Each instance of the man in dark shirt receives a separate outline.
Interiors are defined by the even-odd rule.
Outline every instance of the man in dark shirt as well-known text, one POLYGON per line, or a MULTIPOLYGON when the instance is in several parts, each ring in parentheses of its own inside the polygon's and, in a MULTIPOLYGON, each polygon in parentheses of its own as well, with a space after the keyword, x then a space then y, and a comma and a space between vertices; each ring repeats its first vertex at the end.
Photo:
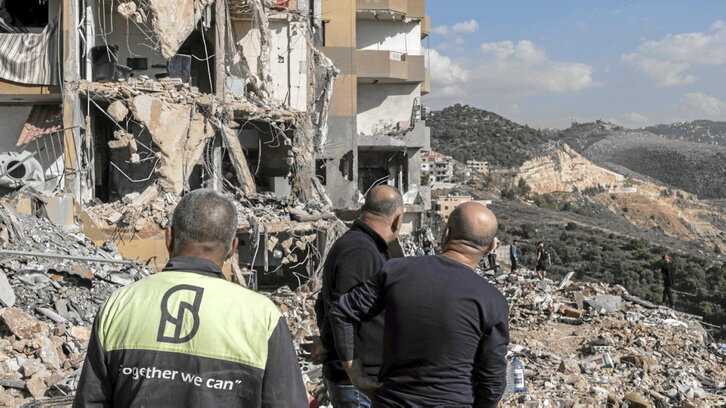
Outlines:
MULTIPOLYGON (((311 349, 313 362, 323 362, 323 377, 334 407, 370 407, 370 401, 366 395, 353 386, 336 352, 328 314, 333 304, 345 292, 363 283, 380 270, 388 258, 388 244, 396 239, 402 223, 403 213, 403 201, 401 195, 395 188, 388 186, 377 186, 370 190, 366 196, 360 217, 349 230, 334 243, 324 263, 321 293, 315 305, 320 336, 309 338, 314 342, 306 348, 311 349)), ((383 329, 383 315, 379 314, 364 324, 357 325, 353 332, 356 349, 366 375, 377 377, 381 368, 383 329)))
POLYGON ((373 398, 374 406, 496 407, 505 389, 506 355, 509 340, 508 307, 505 299, 497 289, 474 272, 478 262, 493 248, 497 222, 493 213, 479 203, 469 202, 459 206, 451 213, 442 240, 443 254, 435 256, 404 258, 389 261, 381 271, 363 285, 343 295, 330 313, 337 351, 354 384, 364 389, 377 388, 373 398), (378 383, 363 372, 358 356, 355 327, 382 312, 385 317, 383 364, 378 383))
POLYGON ((546 250, 544 242, 539 241, 537 249, 537 263, 535 269, 536 273, 540 279, 546 278, 548 266, 551 266, 551 257, 548 251, 546 250))
POLYGON ((510 246, 510 254, 511 272, 513 273, 517 270, 520 257, 520 254, 518 246, 518 240, 515 239, 510 246))
POLYGON ((672 292, 671 288, 674 282, 674 265, 670 262, 670 258, 667 254, 662 257, 661 267, 660 267, 663 280, 663 287, 662 303, 666 303, 666 297, 668 300, 668 304, 671 309, 674 305, 672 292))
POLYGON ((433 243, 427 239, 425 239, 423 243, 423 247, 424 255, 433 255, 433 243))

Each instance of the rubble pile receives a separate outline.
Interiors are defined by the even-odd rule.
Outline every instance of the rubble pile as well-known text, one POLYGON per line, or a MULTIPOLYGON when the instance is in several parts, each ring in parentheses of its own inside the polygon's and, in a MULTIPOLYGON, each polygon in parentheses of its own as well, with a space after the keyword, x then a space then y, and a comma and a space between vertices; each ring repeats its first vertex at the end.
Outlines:
MULTIPOLYGON (((319 278, 313 278, 293 292, 286 285, 267 295, 280 309, 286 319, 292 335, 294 344, 298 355, 302 355, 301 343, 307 342, 304 338, 318 334, 314 305, 321 287, 321 282, 319 278)), ((322 366, 310 363, 300 358, 300 365, 305 385, 309 394, 322 404, 328 400, 322 380, 322 366)))
MULTIPOLYGON (((151 95, 167 103, 197 105, 204 108, 216 107, 225 109, 228 117, 232 117, 235 112, 243 113, 251 119, 262 119, 266 121, 285 122, 299 121, 301 114, 287 109, 274 106, 268 101, 258 98, 252 98, 232 93, 226 93, 223 100, 214 95, 200 92, 197 88, 184 83, 178 78, 150 79, 146 74, 130 78, 126 81, 112 82, 92 82, 80 80, 73 85, 82 95, 90 97, 100 96, 109 100, 125 100, 144 95, 151 95)), ((114 115, 112 110, 109 114, 115 121, 119 122, 126 117, 127 111, 122 115, 114 115)))
POLYGON ((558 285, 549 280, 539 281, 532 272, 523 270, 516 274, 505 274, 495 277, 492 271, 481 273, 500 289, 510 302, 510 357, 517 356, 524 362, 527 391, 520 394, 507 394, 503 400, 505 406, 541 407, 608 406, 618 407, 719 406, 726 404, 726 354, 714 343, 708 343, 708 335, 696 317, 655 305, 630 295, 623 286, 569 281, 568 277, 558 285))
MULTIPOLYGON (((325 201, 311 200, 304 203, 296 203, 291 199, 278 197, 271 193, 257 193, 245 196, 239 193, 234 202, 238 211, 238 228, 243 229, 253 228, 257 225, 265 225, 268 231, 328 229, 328 223, 336 218, 325 201)), ((151 185, 141 193, 135 192, 126 195, 120 200, 113 202, 84 207, 85 213, 89 215, 95 224, 100 227, 131 228, 137 232, 146 229, 167 228, 170 216, 178 200, 173 194, 161 191, 156 185, 151 185)))
POLYGON ((13 195, 0 201, 0 235, 2 242, 0 253, 0 324, 0 406, 16 407, 33 398, 67 395, 75 390, 85 354, 91 326, 99 307, 113 291, 148 274, 145 268, 122 259, 113 244, 108 243, 100 248, 84 235, 67 231, 41 216, 20 214, 13 209, 18 195, 13 195))

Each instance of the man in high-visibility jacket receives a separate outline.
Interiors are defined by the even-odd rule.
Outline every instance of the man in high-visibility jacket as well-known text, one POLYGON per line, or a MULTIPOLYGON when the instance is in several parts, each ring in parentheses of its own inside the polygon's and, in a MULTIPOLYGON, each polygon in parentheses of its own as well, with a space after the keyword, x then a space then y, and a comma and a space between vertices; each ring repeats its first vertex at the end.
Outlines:
POLYGON ((104 304, 95 321, 74 405, 78 407, 181 406, 206 407, 307 407, 307 398, 291 336, 284 318, 272 302, 265 297, 225 280, 221 270, 223 262, 237 251, 237 212, 233 203, 225 196, 210 189, 190 191, 179 203, 174 212, 171 225, 166 232, 166 243, 171 258, 163 271, 116 291, 104 304))

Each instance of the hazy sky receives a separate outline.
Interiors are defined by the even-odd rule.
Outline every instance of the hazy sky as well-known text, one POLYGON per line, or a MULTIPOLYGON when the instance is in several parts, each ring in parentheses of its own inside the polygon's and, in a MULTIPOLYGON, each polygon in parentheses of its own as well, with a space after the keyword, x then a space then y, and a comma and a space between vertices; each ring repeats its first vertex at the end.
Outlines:
POLYGON ((536 127, 567 127, 573 121, 607 120, 631 127, 698 119, 726 120, 726 0, 656 0, 648 1, 592 0, 518 0, 500 1, 478 0, 427 0, 427 11, 432 20, 432 33, 424 42, 432 77, 432 92, 423 99, 426 104, 436 109, 458 102, 490 110, 521 123, 536 127))

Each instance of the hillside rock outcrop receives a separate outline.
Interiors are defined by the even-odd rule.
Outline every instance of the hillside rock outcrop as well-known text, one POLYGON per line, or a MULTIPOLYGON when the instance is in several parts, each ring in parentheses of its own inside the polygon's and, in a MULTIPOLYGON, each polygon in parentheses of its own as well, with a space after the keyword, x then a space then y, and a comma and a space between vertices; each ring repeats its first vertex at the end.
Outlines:
POLYGON ((524 179, 535 193, 542 194, 556 192, 570 192, 576 189, 580 191, 597 186, 622 186, 626 180, 624 176, 598 166, 576 152, 565 143, 561 149, 554 149, 549 154, 535 158, 526 162, 521 166, 515 169, 518 177, 514 177, 515 184, 520 177, 524 179))

